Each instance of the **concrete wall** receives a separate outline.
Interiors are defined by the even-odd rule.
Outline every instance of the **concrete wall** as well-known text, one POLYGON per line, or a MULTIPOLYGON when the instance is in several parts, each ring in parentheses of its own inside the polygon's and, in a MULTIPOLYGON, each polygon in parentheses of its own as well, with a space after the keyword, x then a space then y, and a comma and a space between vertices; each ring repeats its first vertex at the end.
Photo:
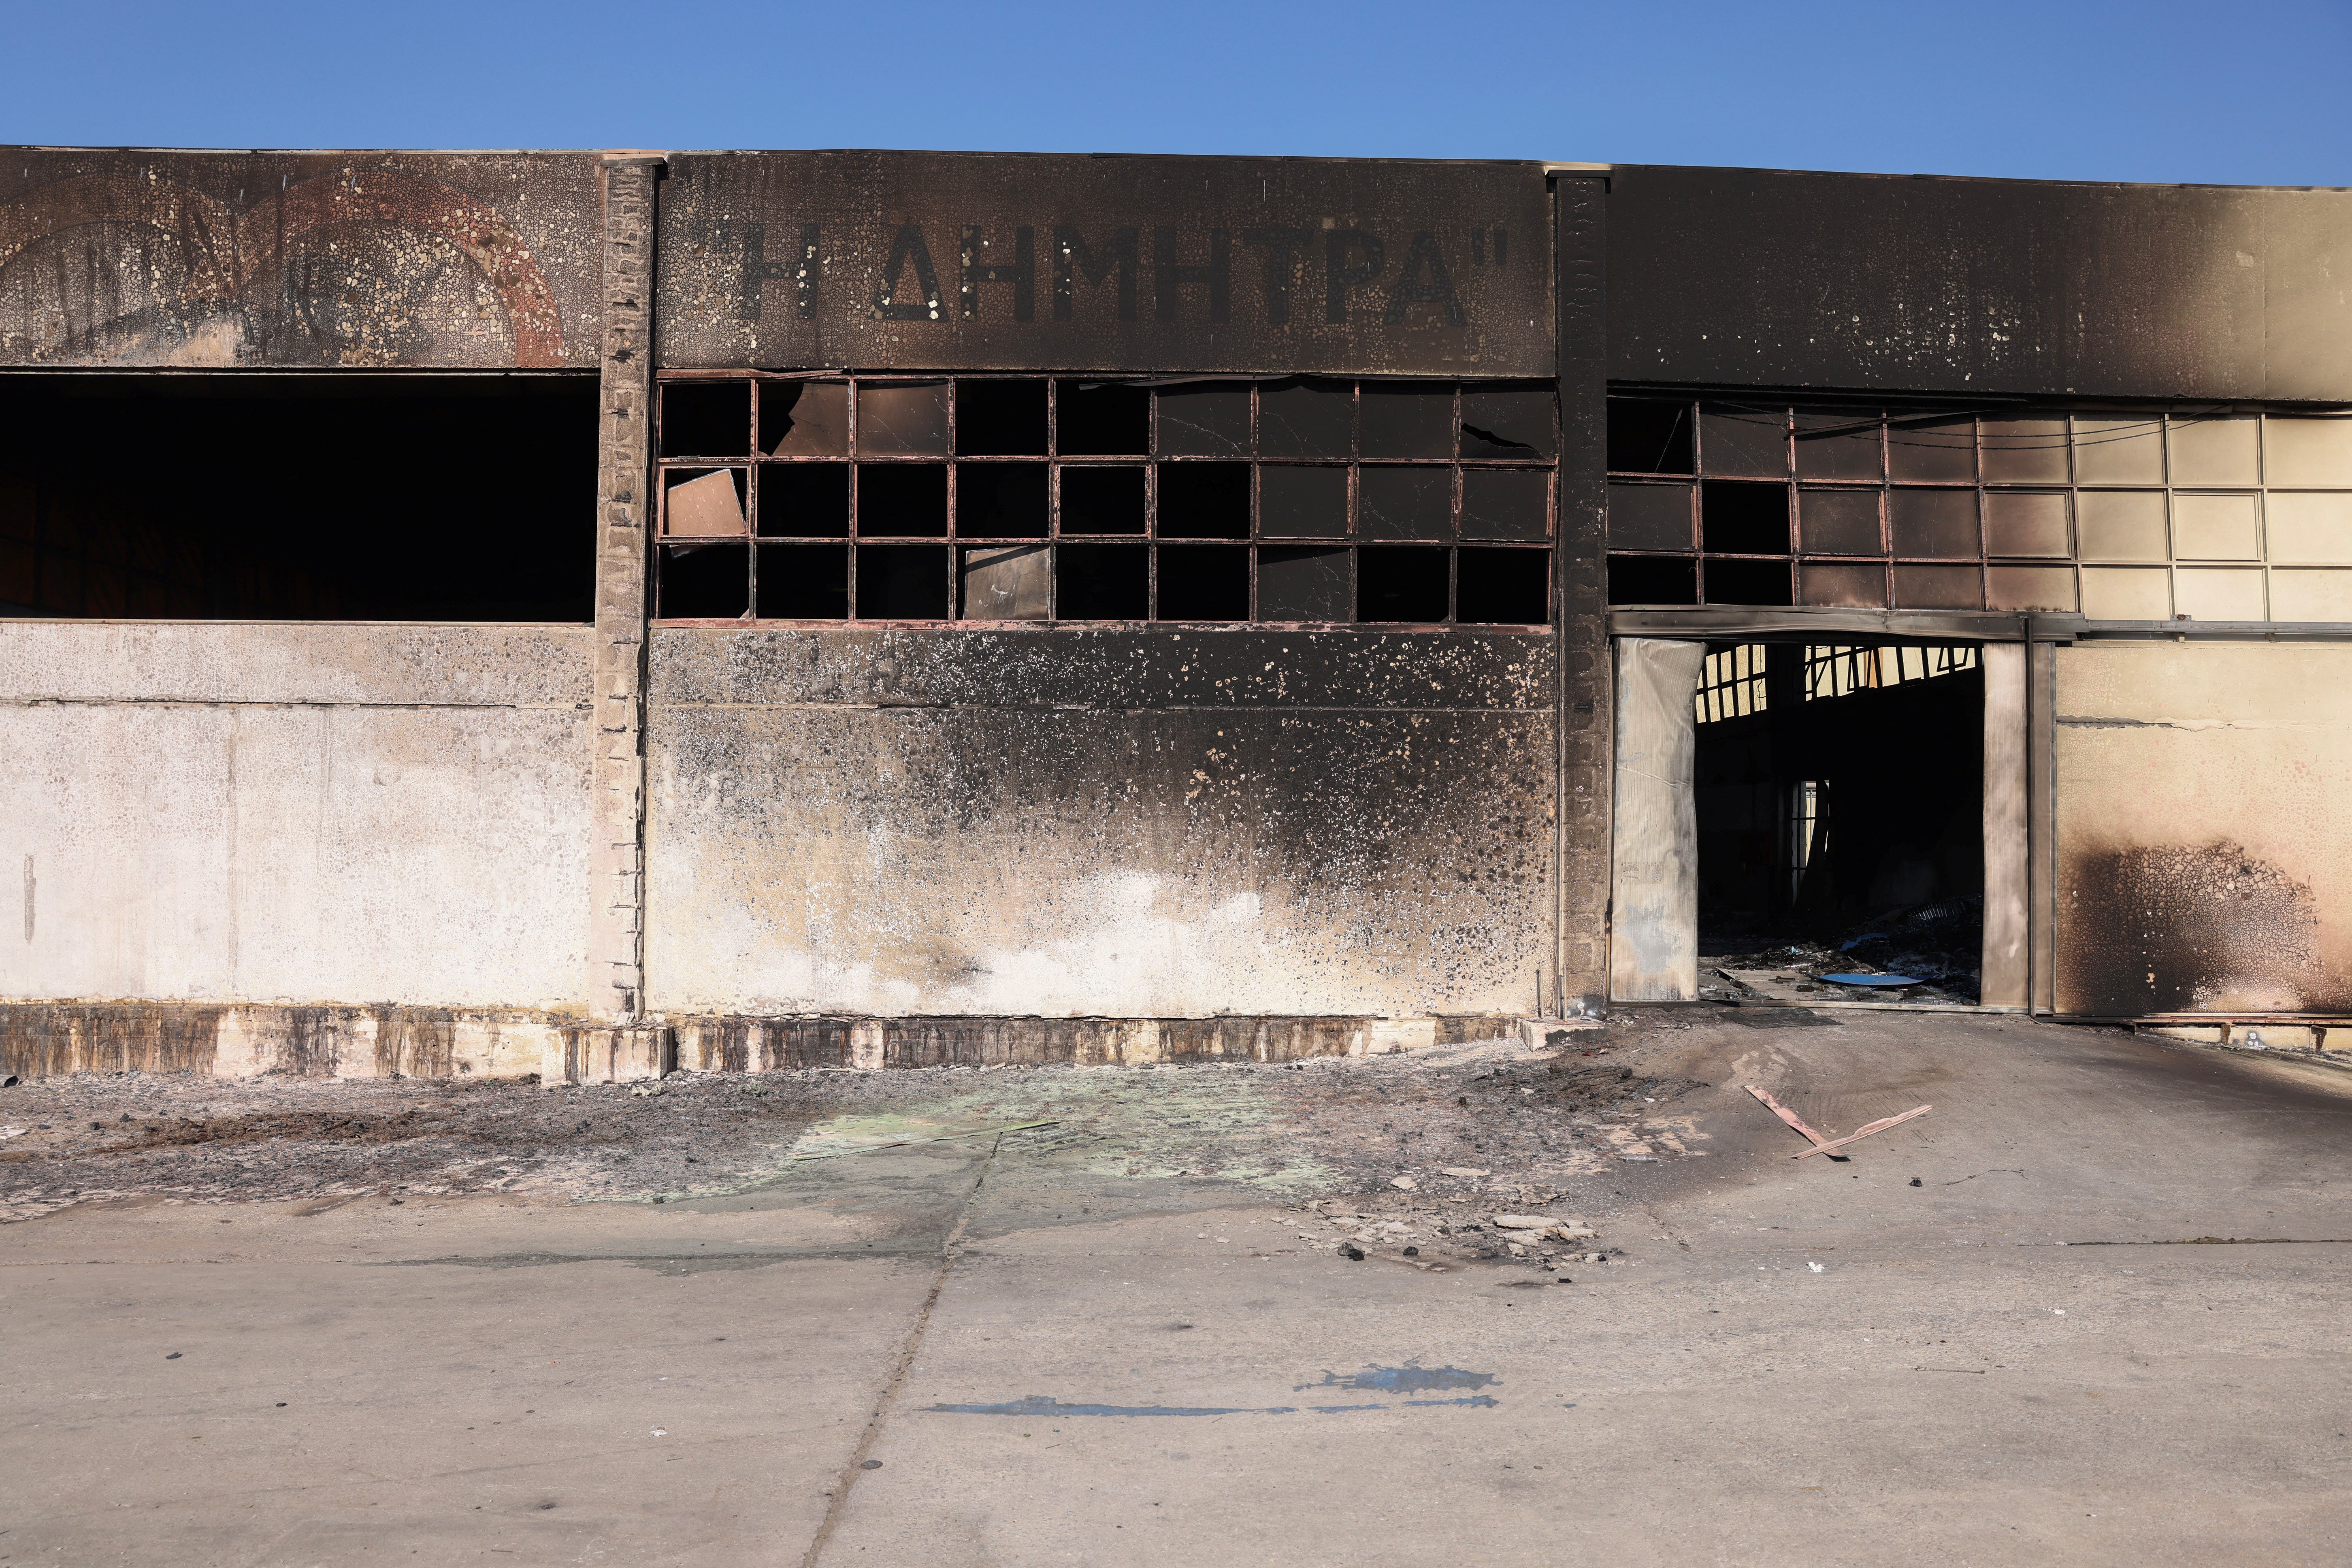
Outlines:
POLYGON ((2063 1014, 2115 1016, 2179 1011, 2247 1013, 2352 1010, 2352 846, 2341 826, 2352 817, 2352 646, 2202 645, 2083 645, 2058 649, 2055 667, 2056 1010, 2063 1014))
POLYGON ((1 821, 0 997, 578 1008, 586 987, 589 634, 586 628, 0 621, 0 772, 10 807, 1 821))
POLYGON ((596 156, 580 153, 176 152, 148 149, 10 148, 0 153, 0 363, 205 369, 592 366, 597 356, 599 195, 596 156))
POLYGON ((1108 1016, 1526 1012, 1552 950, 1552 641, 1527 635, 1318 633, 1137 627, 1131 630, 656 629, 652 642, 648 715, 647 1005, 659 1014, 1103 1015, 1108 1016))
POLYGON ((1607 225, 1611 377, 1694 384, 2202 399, 2340 399, 2352 345, 2352 298, 2341 281, 2352 255, 2352 191, 2077 184, 1622 165, 1612 173, 1607 225))

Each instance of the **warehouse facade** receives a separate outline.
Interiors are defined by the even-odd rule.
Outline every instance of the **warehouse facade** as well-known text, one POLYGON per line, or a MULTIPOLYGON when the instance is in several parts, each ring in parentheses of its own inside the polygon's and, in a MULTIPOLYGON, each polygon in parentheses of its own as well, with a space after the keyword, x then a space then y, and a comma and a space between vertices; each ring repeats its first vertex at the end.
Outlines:
POLYGON ((15 1072, 113 1066, 595 1079, 692 1067, 1151 1060, 1381 1050, 1699 989, 1703 931, 1820 928, 1939 900, 1981 910, 1980 1002, 2053 1015, 2324 1027, 2345 1005, 2340 856, 2325 825, 2352 776, 2342 673, 2352 602, 2352 328, 2344 192, 2094 186, 1574 165, 887 153, 236 154, 20 150, 0 199, 0 390, 22 435, 0 476, 0 692, 24 921, 0 980, 0 1045, 15 1072))

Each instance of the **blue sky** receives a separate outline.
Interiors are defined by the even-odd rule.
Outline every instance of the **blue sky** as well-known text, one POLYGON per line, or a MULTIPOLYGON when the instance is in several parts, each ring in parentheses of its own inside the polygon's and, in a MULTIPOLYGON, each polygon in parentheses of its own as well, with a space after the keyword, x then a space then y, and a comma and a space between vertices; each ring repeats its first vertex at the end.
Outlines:
POLYGON ((2352 185, 2352 3, 1843 5, 1304 4, 1100 0, 1096 4, 16 4, 9 6, 10 85, 0 100, 0 142, 252 147, 914 147, 998 150, 1591 160, 2159 182, 2352 185))

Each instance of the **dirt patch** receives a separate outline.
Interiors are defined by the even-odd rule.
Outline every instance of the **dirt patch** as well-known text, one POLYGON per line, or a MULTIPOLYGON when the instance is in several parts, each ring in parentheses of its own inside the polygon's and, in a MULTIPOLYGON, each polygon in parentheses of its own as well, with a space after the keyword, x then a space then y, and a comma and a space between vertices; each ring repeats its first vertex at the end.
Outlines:
POLYGON ((815 1160, 856 1160, 863 1150, 1032 1122, 997 1142, 1001 1157, 1089 1177, 1244 1183, 1276 1199, 1386 1192, 1400 1174, 1446 1190, 1445 1166, 1492 1170, 1496 1180, 1566 1188, 1622 1162, 1685 1158, 1696 1131, 1669 1108, 1693 1083, 1643 1067, 1647 1048, 1686 1025, 1631 1019, 1543 1055, 1498 1039, 1387 1058, 1138 1068, 965 1068, 684 1073, 656 1086, 535 1086, 446 1080, 216 1079, 188 1073, 85 1073, 0 1091, 0 1217, 21 1218, 72 1204, 156 1194, 201 1202, 468 1193, 531 1193, 555 1199, 673 1200, 790 1184, 815 1160))

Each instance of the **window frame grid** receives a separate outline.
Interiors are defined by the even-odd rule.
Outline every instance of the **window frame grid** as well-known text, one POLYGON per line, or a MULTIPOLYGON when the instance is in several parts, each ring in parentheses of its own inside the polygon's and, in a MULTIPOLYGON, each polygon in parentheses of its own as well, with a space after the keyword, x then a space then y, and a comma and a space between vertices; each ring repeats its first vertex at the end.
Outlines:
POLYGON ((2271 497, 2284 494, 2352 495, 2352 485, 2273 484, 2273 425, 2339 416, 2327 412, 2239 405, 2135 406, 2090 400, 2020 405, 2013 412, 1976 406, 1919 407, 1877 399, 1765 402, 1727 397, 1673 397, 1626 389, 1611 398, 1675 408, 1687 426, 1691 466, 1687 471, 1612 469, 1610 485, 1683 489, 1690 509, 1687 547, 1608 544, 1609 557, 1690 562, 1695 604, 1746 602, 1710 600, 1706 594, 1707 564, 1714 561, 1757 561, 1788 565, 1790 605, 1805 605, 1804 567, 1878 565, 1881 595, 1874 607, 1937 608, 1903 605, 1896 574, 1903 566, 1977 568, 1977 606, 1994 603, 1994 573, 2022 568, 2063 572, 2075 606, 2084 605, 2085 572, 2164 572, 2168 618, 2179 618, 2181 572, 2258 575, 2262 619, 2275 616, 2273 582, 2275 573, 2347 568, 2352 562, 2273 555, 2270 535, 2271 497), (1783 553, 1706 548, 1705 490, 1709 483, 1779 484, 1788 499, 1789 547, 1783 553), (1956 555, 1900 551, 1895 534, 1895 498, 1900 491, 1968 491, 1975 494, 1975 552, 1956 555), (2162 554, 2087 555, 2082 535, 2083 495, 2153 494, 2162 497, 2162 554), (1797 456, 1802 418, 1843 412, 1876 426, 1878 475, 1870 480, 1801 474, 1797 456), (2177 432, 2219 419, 2254 420, 2253 476, 2243 483, 2195 482, 2179 475, 2177 432), (1877 496, 1878 550, 1868 552, 1805 549, 1802 502, 1806 493, 1860 492, 1877 496), (2055 494, 2063 498, 2066 551, 2034 554, 1993 550, 1991 496, 2055 494), (1766 414, 1780 413, 1780 475, 1714 471, 1706 453, 1708 418, 1766 414), (2252 552, 2233 555, 2197 554, 2182 549, 2180 499, 2185 496, 2252 499, 2252 552), (1895 476, 1895 449, 1906 426, 1954 425, 1968 422, 1970 479, 1895 476), (2157 437, 2155 474, 2134 479, 2083 477, 2083 449, 2148 435, 2157 437), (2063 478, 1989 478, 1988 452, 2046 449, 2053 443, 2064 453, 2063 478), (1986 427, 2012 419, 2057 422, 2063 428, 2038 437, 2009 437, 1986 427), (2134 434, 2114 434, 2118 421, 2140 428, 2134 434))
POLYGON ((1483 390, 1551 390, 1543 383, 1350 377, 1185 377, 1181 384, 1221 384, 1249 394, 1246 447, 1241 453, 1177 453, 1162 450, 1160 384, 1131 374, 666 371, 656 378, 653 428, 655 592, 659 594, 661 552, 741 543, 749 552, 744 616, 671 616, 656 605, 654 619, 668 625, 915 625, 999 629, 1045 624, 1422 627, 1548 633, 1554 602, 1549 560, 1559 537, 1560 415, 1556 400, 1549 404, 1550 454, 1522 458, 1464 454, 1463 396, 1483 390), (1259 618, 1262 550, 1322 547, 1349 552, 1360 615, 1361 552, 1402 547, 1446 551, 1446 616, 1441 620, 1265 621, 1259 618), (1060 550, 1065 543, 1132 546, 1145 551, 1146 619, 1062 621, 1060 550), (937 619, 867 618, 857 614, 860 548, 893 545, 933 546, 943 550, 950 616, 937 619), (759 557, 770 546, 838 547, 846 552, 845 615, 836 617, 762 617, 757 615, 759 557), (1045 387, 1045 453, 967 455, 958 451, 960 395, 965 384, 1034 382, 1045 387), (1162 548, 1167 545, 1245 551, 1246 619, 1165 621, 1160 615, 1162 548), (1241 537, 1162 533, 1160 481, 1166 467, 1196 464, 1243 465, 1249 470, 1248 515, 1241 537), (1040 534, 971 535, 960 528, 958 472, 966 465, 1038 464, 1046 468, 1045 521, 1040 534), (1418 458, 1366 457, 1363 414, 1367 384, 1444 385, 1449 398, 1447 455, 1418 458), (1046 614, 1041 618, 980 617, 962 615, 964 551, 976 547, 1033 545, 1046 551, 1046 614), (1349 433, 1345 453, 1269 457, 1263 453, 1265 389, 1297 382, 1347 387, 1349 433), (868 465, 935 465, 946 468, 946 511, 938 533, 871 535, 861 530, 859 469, 868 465), (798 464, 835 464, 847 471, 848 502, 840 533, 815 535, 761 532, 761 477, 771 469, 798 464), (1375 539, 1364 530, 1362 480, 1367 468, 1444 468, 1448 474, 1446 521, 1433 539, 1375 539), (1465 549, 1524 552, 1538 557, 1547 617, 1539 622, 1465 621, 1460 618, 1461 552, 1465 549), (860 388, 933 384, 946 386, 944 451, 866 454, 859 437, 860 388), (746 384, 748 455, 664 454, 668 388, 700 384, 746 384), (768 386, 842 385, 847 412, 839 451, 774 456, 760 448, 761 407, 768 386), (1063 390, 1084 383, 1146 392, 1144 451, 1129 454, 1062 453, 1063 390), (1269 533, 1265 530, 1263 480, 1266 469, 1344 468, 1346 512, 1340 533, 1269 533), (1465 531, 1465 475, 1490 470, 1537 471, 1544 475, 1541 539, 1470 537, 1465 531), (1063 478, 1073 468, 1141 468, 1145 502, 1140 531, 1072 533, 1063 528, 1063 478), (688 536, 668 531, 670 473, 742 472, 742 531, 688 536))

